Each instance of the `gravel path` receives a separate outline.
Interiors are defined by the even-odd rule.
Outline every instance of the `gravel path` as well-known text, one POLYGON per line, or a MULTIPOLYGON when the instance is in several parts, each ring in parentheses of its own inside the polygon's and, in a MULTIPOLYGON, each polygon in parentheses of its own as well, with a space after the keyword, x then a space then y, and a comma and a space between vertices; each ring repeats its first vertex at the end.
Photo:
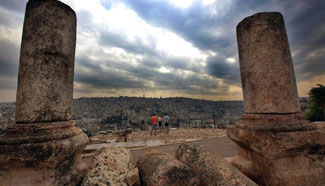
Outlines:
MULTIPOLYGON (((209 151, 213 153, 218 153, 224 157, 232 157, 235 155, 236 151, 236 147, 235 143, 231 141, 228 137, 224 136, 225 137, 220 137, 209 139, 201 140, 199 141, 187 142, 187 144, 194 145, 201 145, 204 149, 209 151)), ((177 148, 179 144, 170 144, 172 145, 167 145, 136 150, 131 150, 131 151, 133 158, 133 162, 136 163, 136 162, 139 158, 145 151, 153 149, 169 153, 169 154, 174 155, 177 148)))

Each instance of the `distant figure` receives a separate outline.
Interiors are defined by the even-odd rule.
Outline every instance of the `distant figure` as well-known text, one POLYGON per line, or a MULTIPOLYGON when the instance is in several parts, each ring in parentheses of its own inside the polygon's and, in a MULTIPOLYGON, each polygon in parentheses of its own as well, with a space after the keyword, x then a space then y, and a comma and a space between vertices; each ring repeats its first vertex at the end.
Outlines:
POLYGON ((166 114, 164 118, 164 122, 167 135, 169 132, 169 123, 168 125, 169 117, 167 113, 166 114))
POLYGON ((158 119, 159 129, 162 130, 162 126, 163 120, 164 120, 162 115, 160 115, 160 117, 158 119))
POLYGON ((157 129, 157 118, 153 113, 151 118, 152 124, 152 131, 154 134, 157 129))

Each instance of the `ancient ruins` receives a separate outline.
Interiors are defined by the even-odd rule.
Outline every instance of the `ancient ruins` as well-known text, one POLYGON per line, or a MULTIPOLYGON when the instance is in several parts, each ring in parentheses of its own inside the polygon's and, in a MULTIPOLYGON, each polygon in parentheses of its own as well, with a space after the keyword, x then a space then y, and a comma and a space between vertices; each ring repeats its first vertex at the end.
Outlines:
POLYGON ((0 185, 75 185, 80 182, 84 175, 86 166, 80 160, 81 156, 81 152, 88 142, 88 138, 80 129, 76 128, 71 118, 72 97, 73 93, 74 60, 76 40, 76 14, 70 7, 58 1, 50 0, 30 0, 27 4, 22 39, 18 83, 15 123, 8 126, 6 135, 0 138, 0 185))
MULTIPOLYGON (((19 70, 15 123, 8 125, 6 133, 0 137, 0 185, 13 186, 30 185, 165 185, 257 185, 255 184, 272 186, 281 185, 309 185, 318 186, 325 185, 325 127, 307 122, 303 118, 299 106, 296 82, 284 21, 281 13, 259 13, 246 18, 237 25, 237 34, 245 112, 235 126, 228 129, 228 136, 238 145, 238 152, 231 164, 219 156, 200 150, 200 148, 180 144, 175 156, 157 151, 149 151, 140 158, 136 168, 131 162, 132 156, 127 149, 115 147, 105 148, 97 152, 89 168, 81 159, 81 153, 89 141, 88 137, 79 129, 75 125, 71 118, 76 37, 76 14, 70 7, 56 0, 30 0, 27 4, 23 30, 19 70)), ((126 133, 120 135, 123 142, 126 133)))
POLYGON ((315 125, 304 120, 298 102, 298 97, 295 76, 284 21, 282 15, 276 12, 270 13, 259 13, 246 18, 239 23, 237 27, 237 34, 239 53, 241 77, 244 97, 244 112, 241 121, 237 122, 234 128, 228 129, 228 136, 238 145, 238 152, 232 163, 241 171, 257 183, 261 185, 320 185, 325 185, 325 162, 324 158, 325 146, 325 131, 315 125))

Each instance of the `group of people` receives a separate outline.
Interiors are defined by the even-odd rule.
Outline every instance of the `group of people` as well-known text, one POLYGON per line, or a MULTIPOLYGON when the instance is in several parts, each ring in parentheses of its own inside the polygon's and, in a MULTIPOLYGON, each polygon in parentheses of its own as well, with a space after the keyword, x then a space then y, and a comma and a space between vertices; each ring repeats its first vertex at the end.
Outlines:
POLYGON ((157 123, 158 120, 159 129, 162 130, 163 130, 162 126, 164 122, 164 124, 166 133, 168 134, 169 132, 169 123, 168 125, 169 117, 167 113, 166 113, 164 117, 161 115, 157 118, 158 117, 154 114, 153 113, 151 118, 152 126, 152 132, 155 133, 158 128, 157 123))

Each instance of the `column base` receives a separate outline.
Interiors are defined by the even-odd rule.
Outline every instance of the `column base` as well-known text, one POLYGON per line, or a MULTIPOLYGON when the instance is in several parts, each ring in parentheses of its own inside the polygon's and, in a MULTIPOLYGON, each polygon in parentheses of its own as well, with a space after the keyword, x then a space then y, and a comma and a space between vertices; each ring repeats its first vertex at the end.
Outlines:
POLYGON ((303 119, 301 114, 244 114, 241 121, 237 122, 235 126, 228 129, 228 135, 237 145, 237 154, 231 163, 253 180, 260 185, 264 185, 273 186, 277 185, 296 186, 303 186, 307 185, 320 186, 325 185, 325 122, 317 124, 308 122, 303 119))
POLYGON ((87 167, 86 164, 81 161, 81 152, 87 144, 89 140, 88 138, 80 129, 76 128, 73 121, 63 121, 61 122, 31 123, 25 124, 13 124, 8 126, 6 134, 0 137, 0 183, 7 186, 30 185, 75 185, 80 182, 86 172, 87 167))

